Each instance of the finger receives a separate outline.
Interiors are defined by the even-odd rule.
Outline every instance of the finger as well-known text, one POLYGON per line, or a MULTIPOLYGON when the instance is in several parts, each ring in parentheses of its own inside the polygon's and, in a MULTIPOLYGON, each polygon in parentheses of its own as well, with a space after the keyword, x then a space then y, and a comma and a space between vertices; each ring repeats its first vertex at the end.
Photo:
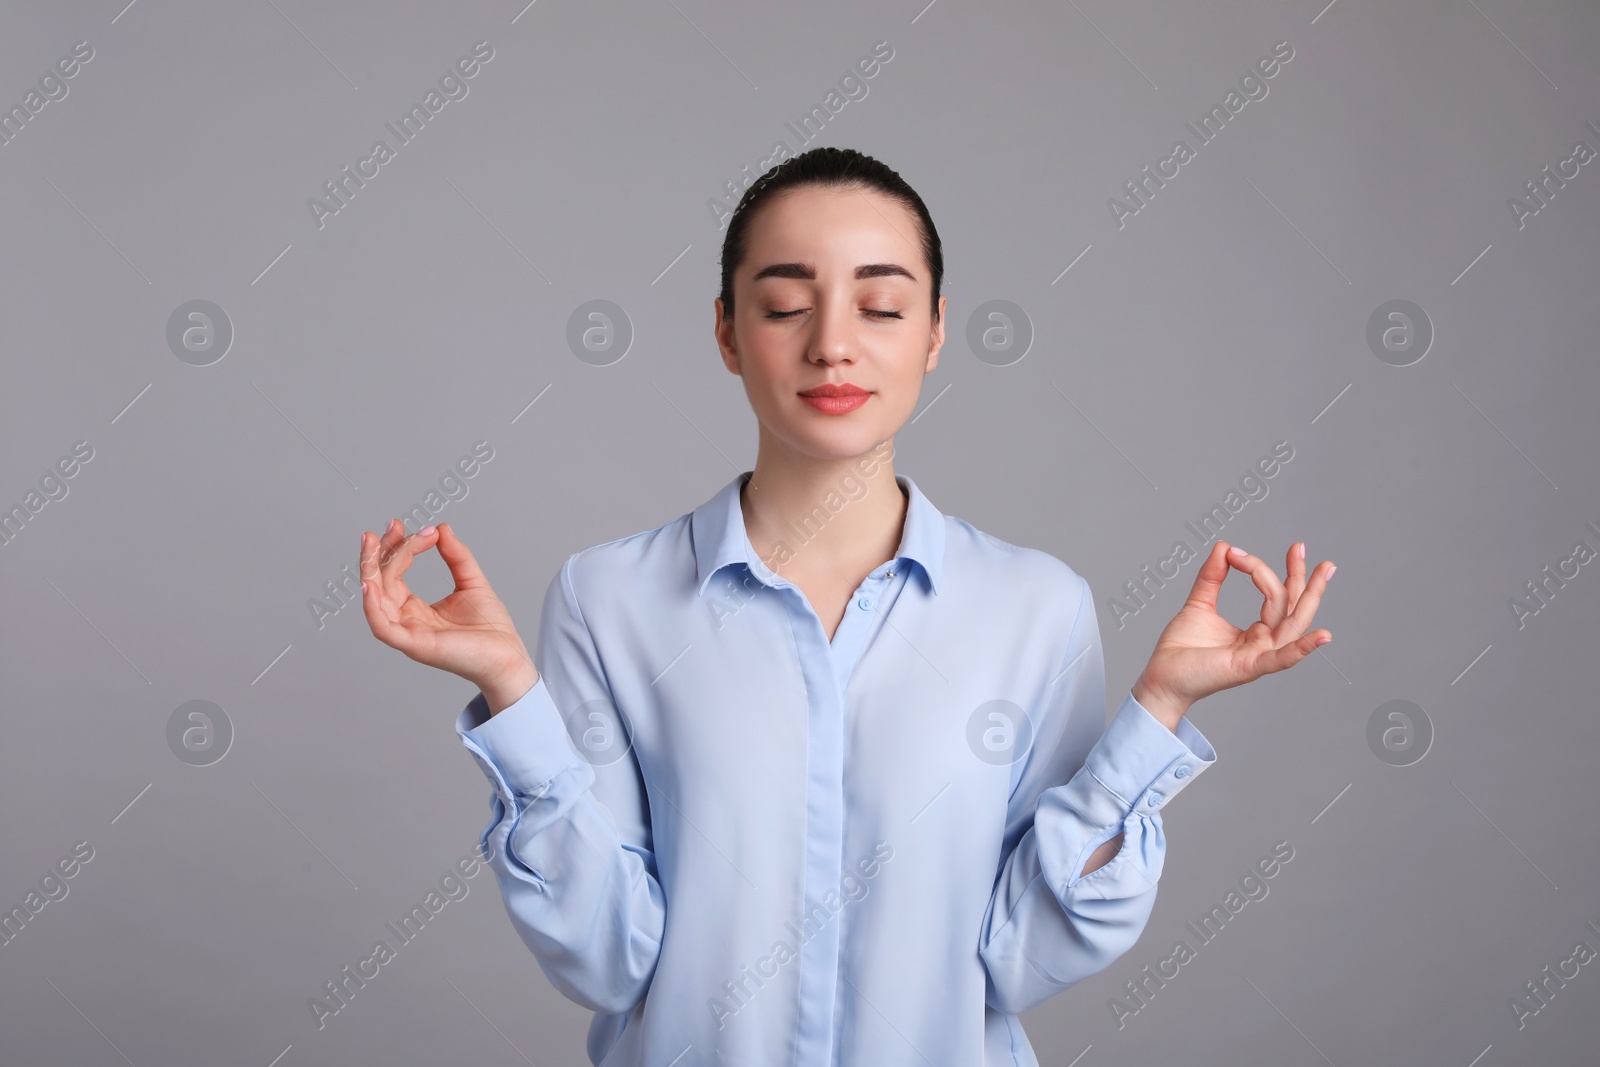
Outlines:
POLYGON ((414 537, 418 535, 408 535, 404 524, 396 518, 391 519, 379 541, 378 563, 385 568, 391 561, 396 550, 409 536, 414 537))
POLYGON ((379 583, 381 579, 381 564, 386 557, 385 538, 394 527, 395 520, 391 519, 383 534, 372 535, 369 539, 369 531, 363 531, 361 538, 360 568, 359 573, 363 581, 379 583))
POLYGON ((382 534, 379 543, 378 562, 380 566, 386 565, 390 560, 396 547, 404 540, 406 535, 404 526, 397 518, 392 518, 382 534))
POLYGON ((1317 648, 1331 639, 1331 633, 1322 628, 1302 635, 1277 648, 1263 653, 1256 663, 1263 669, 1263 673, 1273 673, 1289 668, 1304 658, 1317 648))
MULTIPOLYGON (((361 537, 361 547, 359 573, 363 586, 370 588, 376 602, 381 603, 388 599, 390 588, 383 567, 385 557, 382 548, 382 537, 364 530, 361 537)), ((364 589, 363 596, 364 604, 366 594, 364 589)))
POLYGON ((1186 604, 1196 605, 1216 611, 1218 595, 1227 576, 1229 567, 1225 554, 1228 550, 1227 543, 1219 541, 1213 544, 1211 552, 1198 570, 1186 604))
POLYGON ((1305 589, 1305 545, 1303 541, 1292 544, 1287 554, 1287 579, 1285 583, 1291 609, 1305 589))
POLYGON ((379 584, 381 577, 367 578, 367 574, 372 573, 376 566, 375 560, 377 539, 368 537, 363 531, 361 598, 363 612, 374 634, 390 644, 389 628, 392 624, 382 609, 379 584))
MULTIPOLYGON (((366 580, 362 582, 362 603, 363 613, 374 636, 388 645, 409 655, 414 643, 412 632, 400 624, 398 608, 392 611, 381 591, 381 577, 376 580, 366 580)), ((378 540, 375 536, 369 540, 363 533, 364 555, 370 554, 373 558, 372 566, 376 567, 376 560, 378 540)))
POLYGON ((380 539, 368 531, 362 531, 360 552, 358 563, 358 573, 362 582, 376 581, 380 574, 377 563, 377 555, 380 539))
POLYGON ((400 581, 410 566, 416 555, 432 547, 437 534, 437 527, 425 527, 426 533, 420 532, 401 537, 394 545, 386 557, 380 557, 380 564, 386 591, 390 589, 391 584, 400 581))
POLYGON ((1274 630, 1275 640, 1281 641, 1285 638, 1298 638, 1310 627, 1335 567, 1330 561, 1323 561, 1314 568, 1305 590, 1296 603, 1294 609, 1285 621, 1284 628, 1274 630))
POLYGON ((363 612, 374 634, 387 643, 392 643, 392 629, 395 623, 389 619, 383 607, 382 586, 382 574, 380 564, 381 537, 364 530, 361 535, 360 564, 358 572, 360 574, 363 612))
POLYGON ((1250 554, 1237 546, 1231 546, 1225 556, 1229 564, 1249 576, 1264 598, 1261 614, 1261 621, 1274 630, 1282 623, 1289 611, 1288 594, 1276 573, 1266 561, 1250 554))
POLYGON ((455 535, 452 527, 447 522, 438 526, 438 538, 437 547, 440 555, 449 569, 457 589, 464 590, 476 587, 486 587, 488 583, 474 556, 465 544, 455 535))

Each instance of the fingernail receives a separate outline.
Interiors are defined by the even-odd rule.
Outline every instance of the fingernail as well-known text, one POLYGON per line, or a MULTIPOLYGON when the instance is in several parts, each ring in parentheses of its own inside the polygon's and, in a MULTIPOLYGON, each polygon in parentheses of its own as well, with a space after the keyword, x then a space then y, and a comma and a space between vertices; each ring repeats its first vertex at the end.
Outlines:
POLYGON ((430 525, 419 531, 419 536, 427 536, 435 532, 436 528, 435 526, 430 525))
POLYGON ((1316 647, 1320 647, 1330 642, 1332 637, 1323 637, 1316 642, 1316 647))
POLYGON ((1326 581, 1331 581, 1332 578, 1337 570, 1337 565, 1331 565, 1327 573, 1326 581))
POLYGON ((1303 561, 1306 555, 1306 551, 1304 542, 1301 542, 1298 548, 1298 557, 1303 561))
POLYGON ((1229 551, 1229 553, 1238 556, 1244 556, 1249 555, 1247 551, 1238 546, 1232 546, 1229 551))
POLYGON ((362 580, 361 587, 364 598, 368 593, 368 583, 362 580))

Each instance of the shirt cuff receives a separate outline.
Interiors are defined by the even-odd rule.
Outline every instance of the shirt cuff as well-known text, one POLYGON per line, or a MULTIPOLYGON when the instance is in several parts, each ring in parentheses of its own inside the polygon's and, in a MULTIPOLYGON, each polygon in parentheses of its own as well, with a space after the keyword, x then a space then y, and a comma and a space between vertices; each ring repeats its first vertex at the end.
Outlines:
MULTIPOLYGON (((1101 875, 1101 868, 1086 875, 1081 873, 1093 849, 1115 836, 1130 818, 1158 819, 1157 811, 1215 761, 1215 752, 1205 736, 1186 719, 1180 719, 1177 730, 1170 730, 1132 696, 1131 690, 1080 768, 1066 784, 1046 790, 1039 798, 1034 827, 1041 833, 1041 860, 1049 871, 1058 900, 1086 879, 1101 875)), ((1130 849, 1132 838, 1123 841, 1122 852, 1130 849)))
POLYGON ((1207 738, 1184 716, 1175 730, 1167 728, 1129 692, 1100 739, 1090 751, 1082 768, 1064 788, 1068 796, 1061 798, 1091 825, 1106 827, 1120 824, 1130 813, 1148 815, 1166 804, 1215 762, 1216 754, 1207 738))
POLYGON ((477 693, 458 716, 455 731, 500 796, 509 805, 515 795, 537 797, 543 795, 552 779, 571 768, 588 766, 571 743, 566 727, 542 676, 520 699, 491 717, 484 694, 477 693))

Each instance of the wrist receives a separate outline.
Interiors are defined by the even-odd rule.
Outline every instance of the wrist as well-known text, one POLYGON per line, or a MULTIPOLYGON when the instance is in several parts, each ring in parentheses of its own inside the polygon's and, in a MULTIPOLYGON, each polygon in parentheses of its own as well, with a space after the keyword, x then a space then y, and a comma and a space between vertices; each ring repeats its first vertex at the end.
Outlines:
POLYGON ((478 685, 485 699, 491 717, 520 700, 538 681, 540 675, 529 660, 523 660, 478 685))
POLYGON ((1142 674, 1131 689, 1133 698, 1153 716, 1170 730, 1175 731, 1182 717, 1192 705, 1191 701, 1175 696, 1152 684, 1142 674))

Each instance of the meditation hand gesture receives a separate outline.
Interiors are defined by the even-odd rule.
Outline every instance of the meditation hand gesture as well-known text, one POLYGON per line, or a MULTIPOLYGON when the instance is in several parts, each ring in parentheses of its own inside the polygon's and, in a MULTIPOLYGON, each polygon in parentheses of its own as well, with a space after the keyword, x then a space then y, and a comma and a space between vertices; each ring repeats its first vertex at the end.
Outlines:
POLYGON ((1135 699, 1172 730, 1192 703, 1208 695, 1293 666, 1316 648, 1332 639, 1326 628, 1308 632, 1323 593, 1336 568, 1332 563, 1319 564, 1307 582, 1303 541, 1292 546, 1287 555, 1287 585, 1265 561, 1219 540, 1198 572, 1187 602, 1158 638, 1154 653, 1132 690, 1135 699), (1263 596, 1260 619, 1242 631, 1217 613, 1217 598, 1231 565, 1248 574, 1263 596))
POLYGON ((507 611, 490 586, 467 546, 444 523, 407 536, 398 520, 393 519, 381 539, 363 530, 360 556, 364 614, 375 637, 414 660, 459 675, 482 689, 493 713, 503 709, 532 687, 539 677, 507 611), (431 606, 409 591, 403 577, 416 555, 436 545, 452 576, 456 589, 431 606))

